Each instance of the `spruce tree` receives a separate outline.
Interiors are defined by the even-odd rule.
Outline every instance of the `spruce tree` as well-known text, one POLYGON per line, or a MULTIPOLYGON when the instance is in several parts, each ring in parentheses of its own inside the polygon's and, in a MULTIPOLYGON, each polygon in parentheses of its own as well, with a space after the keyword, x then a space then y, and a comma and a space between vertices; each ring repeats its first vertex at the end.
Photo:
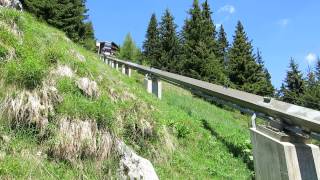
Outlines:
POLYGON ((189 11, 189 17, 190 18, 186 19, 182 34, 183 36, 183 46, 185 58, 184 66, 184 70, 183 74, 194 78, 212 82, 213 83, 222 84, 226 84, 227 79, 223 72, 223 66, 219 62, 215 55, 216 47, 215 37, 216 33, 215 31, 215 27, 211 18, 212 13, 209 6, 207 1, 202 4, 203 10, 201 10, 198 0, 194 0, 192 7, 189 11))
POLYGON ((93 31, 92 24, 87 22, 88 16, 86 15, 87 11, 85 4, 85 0, 23 0, 22 2, 25 9, 40 19, 57 28, 65 32, 69 38, 76 42, 81 44, 91 49, 95 46, 95 40, 93 31))
POLYGON ((218 39, 217 46, 218 47, 217 54, 216 54, 218 59, 220 60, 221 64, 225 64, 226 63, 227 53, 229 45, 227 38, 226 32, 225 31, 223 27, 223 25, 221 25, 220 28, 218 35, 218 39))
POLYGON ((118 57, 125 60, 129 60, 131 61, 138 62, 140 57, 140 51, 135 44, 135 43, 130 34, 131 33, 128 33, 125 38, 124 42, 120 49, 120 52, 118 57))
POLYGON ((228 65, 227 63, 229 77, 231 82, 235 84, 236 88, 247 92, 256 94, 261 95, 269 95, 265 93, 266 84, 266 80, 262 68, 256 63, 254 54, 253 53, 253 48, 244 30, 244 28, 240 21, 239 21, 237 25, 232 46, 229 51, 228 60, 228 65))
POLYGON ((155 62, 154 63, 154 67, 164 70, 174 72, 179 72, 180 67, 179 58, 180 48, 179 41, 176 30, 177 26, 174 22, 174 17, 173 17, 168 9, 167 8, 161 20, 159 29, 160 39, 161 55, 159 60, 155 62))
POLYGON ((320 59, 319 56, 316 63, 316 67, 314 68, 316 68, 315 75, 318 82, 320 83, 320 59))
POLYGON ((260 90, 259 95, 268 96, 274 96, 275 89, 272 84, 271 80, 271 76, 267 68, 265 67, 264 62, 262 58, 261 51, 258 49, 257 48, 256 61, 258 64, 257 72, 261 72, 264 74, 261 76, 260 83, 260 90))
POLYGON ((281 100, 285 101, 286 102, 299 105, 303 105, 302 95, 303 96, 304 95, 306 87, 305 88, 305 83, 303 77, 303 75, 299 69, 298 63, 297 65, 292 57, 289 65, 289 71, 288 69, 287 74, 283 84, 282 85, 280 90, 281 96, 281 100))
POLYGON ((146 35, 146 39, 143 44, 143 53, 144 57, 149 65, 153 66, 157 66, 156 65, 160 58, 161 52, 159 31, 158 28, 158 23, 155 14, 152 14, 148 27, 146 35))
POLYGON ((317 83, 316 75, 317 71, 314 72, 309 66, 308 68, 308 72, 307 76, 306 89, 303 96, 303 106, 314 109, 320 110, 320 85, 318 81, 317 83))
POLYGON ((207 0, 202 4, 202 19, 203 17, 202 24, 202 33, 201 37, 210 50, 210 51, 212 50, 216 55, 218 49, 216 39, 216 28, 213 22, 212 17, 212 12, 207 0))

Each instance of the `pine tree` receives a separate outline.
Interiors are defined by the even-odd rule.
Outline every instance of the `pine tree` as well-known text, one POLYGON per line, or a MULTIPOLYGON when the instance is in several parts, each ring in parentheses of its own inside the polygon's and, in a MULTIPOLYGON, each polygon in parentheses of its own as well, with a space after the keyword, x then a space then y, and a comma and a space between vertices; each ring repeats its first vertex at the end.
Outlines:
POLYGON ((160 37, 158 27, 158 23, 155 14, 152 14, 149 25, 147 31, 146 35, 146 39, 143 44, 143 50, 144 48, 143 54, 148 64, 152 66, 156 66, 156 62, 158 62, 160 58, 161 54, 160 43, 160 37))
POLYGON ((320 110, 320 85, 317 81, 315 73, 309 66, 308 70, 306 86, 306 89, 303 96, 303 106, 314 109, 320 110))
POLYGON ((121 48, 120 49, 119 58, 126 60, 130 60, 136 62, 138 62, 140 54, 140 51, 135 44, 135 43, 130 34, 131 33, 128 33, 125 38, 124 42, 121 48))
POLYGON ((261 51, 258 49, 257 48, 256 61, 258 63, 258 67, 257 71, 259 72, 263 72, 263 76, 261 77, 260 84, 261 85, 259 94, 265 96, 274 96, 275 89, 272 84, 271 80, 271 76, 267 68, 265 67, 264 62, 262 58, 261 51))
POLYGON ((244 30, 244 28, 240 21, 239 21, 237 25, 232 46, 229 51, 228 60, 228 65, 227 63, 229 77, 231 82, 235 84, 236 88, 247 92, 256 94, 261 95, 266 95, 265 90, 267 86, 265 77, 262 68, 256 63, 254 54, 253 53, 253 48, 244 30))
POLYGON ((299 105, 303 105, 302 96, 304 95, 306 87, 305 88, 305 83, 303 79, 303 75, 299 69, 298 64, 296 64, 293 58, 291 58, 289 66, 289 70, 287 71, 287 75, 282 85, 280 90, 281 94, 281 100, 285 101, 286 102, 295 104, 299 105))
POLYGON ((205 44, 207 44, 208 48, 209 49, 213 51, 216 55, 218 49, 216 39, 216 28, 213 22, 212 17, 212 12, 209 5, 207 0, 202 4, 202 19, 203 17, 202 24, 202 32, 203 30, 201 37, 205 44))
POLYGON ((161 56, 159 60, 154 63, 154 67, 164 70, 174 72, 179 72, 180 62, 179 63, 180 46, 179 41, 176 30, 177 26, 174 22, 174 17, 173 17, 168 9, 167 8, 161 20, 159 30, 160 38, 161 56))
POLYGON ((227 53, 229 45, 227 38, 226 32, 224 30, 223 25, 221 25, 220 28, 218 35, 218 40, 217 45, 218 47, 217 54, 216 54, 218 59, 220 60, 221 64, 225 64, 226 63, 227 53))
POLYGON ((217 50, 216 46, 215 35, 216 37, 215 27, 211 18, 212 13, 209 6, 208 2, 206 1, 202 4, 203 10, 199 7, 199 0, 194 0, 192 8, 189 10, 189 14, 190 18, 186 19, 182 34, 183 36, 183 46, 185 58, 184 66, 184 70, 183 74, 187 76, 208 81, 219 84, 226 84, 227 79, 223 72, 223 66, 219 62, 215 55, 215 51, 217 50))
POLYGON ((318 82, 320 83, 320 58, 318 57, 316 64, 316 68, 315 75, 318 82))
POLYGON ((40 19, 57 28, 60 29, 66 33, 68 37, 74 41, 79 43, 90 49, 95 46, 95 42, 92 24, 87 22, 88 16, 86 15, 87 11, 85 4, 85 0, 23 0, 22 2, 25 9, 36 16, 40 19))

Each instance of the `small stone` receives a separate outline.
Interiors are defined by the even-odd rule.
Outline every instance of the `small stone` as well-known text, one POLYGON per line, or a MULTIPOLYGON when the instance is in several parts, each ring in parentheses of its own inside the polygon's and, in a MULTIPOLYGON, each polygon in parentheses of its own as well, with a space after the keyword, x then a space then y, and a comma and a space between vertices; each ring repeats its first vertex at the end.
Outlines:
POLYGON ((0 161, 3 161, 5 159, 6 153, 2 151, 0 151, 0 161))
POLYGON ((2 135, 1 138, 2 141, 7 144, 8 143, 10 142, 10 137, 5 135, 2 135))

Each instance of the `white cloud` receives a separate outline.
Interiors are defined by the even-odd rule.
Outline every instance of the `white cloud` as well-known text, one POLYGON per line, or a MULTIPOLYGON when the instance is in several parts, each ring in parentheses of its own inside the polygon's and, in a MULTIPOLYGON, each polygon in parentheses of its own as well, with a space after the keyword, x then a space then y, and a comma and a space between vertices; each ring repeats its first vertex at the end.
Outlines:
POLYGON ((282 19, 278 21, 278 25, 280 25, 282 27, 287 27, 290 22, 290 20, 291 19, 286 18, 282 19))
POLYGON ((221 27, 222 24, 218 23, 216 24, 215 25, 217 29, 221 27))
POLYGON ((316 61, 317 57, 316 54, 312 53, 308 53, 306 57, 305 58, 308 63, 308 64, 312 64, 316 61))
POLYGON ((218 10, 218 13, 225 12, 229 13, 230 14, 236 13, 235 12, 236 10, 234 6, 232 5, 226 5, 222 7, 218 10))

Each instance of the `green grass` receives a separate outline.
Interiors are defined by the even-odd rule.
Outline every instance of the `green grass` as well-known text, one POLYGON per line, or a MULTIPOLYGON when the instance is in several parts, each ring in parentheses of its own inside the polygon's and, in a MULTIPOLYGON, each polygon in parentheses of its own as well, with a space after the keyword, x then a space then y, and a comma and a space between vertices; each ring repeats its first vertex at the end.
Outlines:
MULTIPOLYGON (((168 84, 164 85, 163 99, 159 100, 154 96, 147 93, 143 86, 143 76, 134 72, 131 78, 126 76, 102 63, 96 55, 71 42, 67 39, 63 33, 40 22, 27 13, 20 13, 13 10, 0 9, 0 21, 9 25, 15 21, 23 35, 19 37, 6 30, 0 30, 0 44, 7 48, 15 48, 15 58, 9 61, 0 62, 0 103, 7 94, 23 89, 36 89, 41 87, 44 80, 57 81, 56 85, 60 95, 63 97, 63 101, 55 107, 55 112, 50 119, 50 126, 57 126, 55 120, 62 116, 66 116, 83 119, 91 119, 96 121, 101 129, 107 129, 130 145, 138 154, 150 160, 154 165, 158 174, 161 179, 249 179, 252 174, 250 167, 250 152, 249 133, 247 125, 249 118, 235 111, 227 111, 194 96, 189 92, 182 89, 168 84), (76 87, 76 78, 86 77, 97 82, 101 95, 96 99, 87 97, 76 87), (51 77, 50 72, 58 65, 67 65, 76 73, 73 78, 61 78, 51 77), (146 135, 141 133, 144 121, 152 125, 152 135, 146 135), (82 62, 74 55, 75 51, 85 56, 86 61, 82 62)), ((81 159, 76 165, 53 159, 46 154, 50 138, 39 139, 36 133, 27 133, 34 128, 24 129, 10 129, 10 125, 6 124, 6 120, 2 120, 0 135, 7 134, 11 137, 10 143, 0 147, 0 152, 6 152, 5 158, 0 160, 0 178, 33 179, 104 179, 110 176, 115 176, 118 164, 116 156, 99 163, 91 159, 81 159), (36 156, 39 151, 43 152, 44 156, 36 156)))

